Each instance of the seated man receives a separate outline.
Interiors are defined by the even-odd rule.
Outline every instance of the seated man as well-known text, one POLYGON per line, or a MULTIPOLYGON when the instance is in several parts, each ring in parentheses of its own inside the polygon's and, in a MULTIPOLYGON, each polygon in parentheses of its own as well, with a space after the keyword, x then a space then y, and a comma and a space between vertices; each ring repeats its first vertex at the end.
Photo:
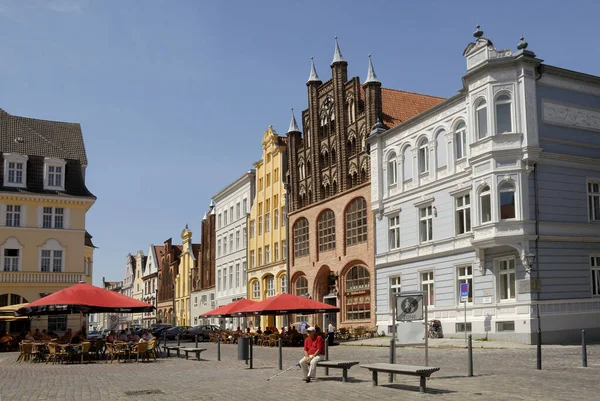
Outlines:
POLYGON ((314 327, 309 327, 306 329, 308 336, 304 342, 304 357, 299 362, 302 368, 303 374, 303 380, 308 383, 311 379, 316 377, 316 370, 318 362, 321 360, 321 355, 325 355, 325 347, 323 337, 318 336, 314 327))
POLYGON ((148 330, 144 330, 143 333, 142 337, 140 340, 140 341, 147 342, 154 338, 150 331, 148 330))
POLYGON ((0 337, 0 349, 9 350, 10 348, 10 344, 13 339, 13 338, 7 331, 1 339, 0 337))
POLYGON ((32 341, 36 339, 34 338, 32 333, 30 332, 32 331, 28 331, 24 337, 25 340, 32 341))

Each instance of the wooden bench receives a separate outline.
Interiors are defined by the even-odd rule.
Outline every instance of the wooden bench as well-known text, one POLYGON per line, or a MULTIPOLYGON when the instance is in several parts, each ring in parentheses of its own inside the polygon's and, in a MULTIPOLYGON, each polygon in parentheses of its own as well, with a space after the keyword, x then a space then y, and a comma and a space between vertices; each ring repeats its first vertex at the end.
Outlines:
POLYGON ((347 382, 348 380, 347 371, 353 366, 354 366, 360 363, 356 361, 328 361, 322 360, 318 362, 317 366, 324 367, 326 368, 326 375, 328 375, 328 369, 331 368, 342 369, 342 382, 347 382))
POLYGON ((202 359, 200 358, 201 352, 208 350, 205 348, 184 348, 183 350, 185 353, 185 358, 187 361, 189 354, 190 353, 194 352, 198 361, 199 361, 202 359))
POLYGON ((440 367, 433 367, 421 366, 407 365, 383 363, 376 363, 374 364, 361 365, 362 368, 369 369, 372 373, 372 382, 373 386, 377 386, 378 382, 378 372, 397 374, 403 375, 420 376, 420 393, 426 393, 426 378, 429 378, 431 374, 440 370, 440 367))
POLYGON ((172 350, 177 352, 177 356, 179 359, 180 355, 180 350, 186 347, 184 346, 167 346, 165 348, 167 352, 167 357, 170 357, 170 351, 172 350))

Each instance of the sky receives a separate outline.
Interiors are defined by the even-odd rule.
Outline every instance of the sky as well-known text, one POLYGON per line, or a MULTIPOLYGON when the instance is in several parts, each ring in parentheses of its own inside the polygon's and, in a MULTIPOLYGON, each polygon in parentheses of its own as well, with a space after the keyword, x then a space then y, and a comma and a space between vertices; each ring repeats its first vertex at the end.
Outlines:
POLYGON ((176 244, 186 223, 194 233, 193 240, 199 242, 200 223, 213 195, 251 168, 261 155, 261 138, 270 124, 283 136, 289 125, 292 106, 299 112, 307 107, 306 83, 312 55, 322 81, 330 79, 335 35, 339 38, 342 54, 349 64, 348 75, 366 78, 368 54, 372 54, 375 70, 384 87, 448 97, 459 91, 466 66, 462 53, 478 23, 498 49, 515 49, 522 34, 532 50, 548 64, 600 76, 600 54, 598 50, 600 1, 497 1, 489 2, 426 0, 418 1, 340 1, 28 0, 0 0, 0 107, 13 115, 81 123, 89 162, 86 175, 87 187, 99 198, 87 214, 86 229, 95 237, 94 282, 123 279, 127 253, 147 252, 150 244, 161 244, 171 236, 176 244))

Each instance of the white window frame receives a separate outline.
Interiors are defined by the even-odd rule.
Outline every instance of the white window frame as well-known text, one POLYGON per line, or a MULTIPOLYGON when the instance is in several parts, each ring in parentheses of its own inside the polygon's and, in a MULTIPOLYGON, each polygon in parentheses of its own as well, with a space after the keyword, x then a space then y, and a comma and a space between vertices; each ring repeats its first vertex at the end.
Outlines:
POLYGON ((234 237, 233 232, 229 234, 229 246, 230 252, 231 254, 234 250, 234 237))
POLYGON ((485 184, 479 192, 478 195, 478 205, 480 213, 479 214, 479 220, 480 224, 484 224, 489 223, 493 221, 493 216, 492 209, 493 211, 492 197, 492 193, 490 185, 485 184), (484 215, 483 198, 487 196, 489 199, 489 220, 484 221, 484 215), (487 188, 487 190, 484 189, 487 188))
POLYGON ((217 292, 221 292, 222 274, 221 269, 218 269, 217 276, 218 277, 217 284, 217 292))
POLYGON ((241 207, 240 202, 237 202, 236 205, 236 219, 240 219, 241 215, 241 207))
POLYGON ((223 251, 223 255, 227 255, 228 254, 227 249, 227 234, 225 234, 222 239, 223 241, 222 240, 223 251))
POLYGON ((240 286, 240 279, 241 281, 240 274, 240 265, 238 262, 236 265, 235 278, 236 276, 236 288, 239 288, 240 286))
POLYGON ((276 295, 275 280, 274 276, 270 275, 272 276, 267 277, 265 281, 266 281, 266 294, 265 292, 266 298, 272 297, 276 295))
POLYGON ((592 297, 600 297, 600 254, 595 254, 590 256, 590 274, 591 282, 590 288, 592 297))
POLYGON ((497 208, 498 216, 498 221, 510 221, 515 220, 519 218, 518 202, 517 189, 517 183, 511 180, 507 180, 509 181, 504 181, 500 182, 497 188, 498 194, 497 198, 498 204, 497 208), (508 193, 513 192, 514 215, 513 217, 504 219, 502 218, 501 209, 502 205, 501 200, 501 193, 508 193), (512 187, 512 190, 503 190, 502 187, 509 185, 512 187))
POLYGON ((511 93, 507 91, 503 91, 495 95, 494 101, 494 131, 497 136, 502 134, 514 132, 515 128, 513 114, 513 97, 511 93), (506 105, 507 103, 509 107, 510 131, 499 132, 498 127, 498 105, 506 105), (508 99, 498 100, 505 95, 508 99))
POLYGON ((238 229, 236 232, 236 251, 240 249, 240 232, 238 229))
POLYGON ((5 204, 7 205, 1 205, 4 212, 2 218, 2 225, 9 227, 25 227, 24 220, 26 215, 27 209, 26 205, 5 204), (18 220, 19 224, 15 226, 15 216, 18 216, 18 220), (9 214, 11 217, 9 225, 9 214))
POLYGON ((474 109, 475 119, 476 124, 475 125, 476 130, 477 140, 481 140, 486 138, 490 136, 489 119, 487 109, 487 102, 485 98, 481 98, 477 100, 476 105, 474 109), (482 137, 481 127, 480 114, 479 112, 485 108, 485 121, 486 131, 482 137))
POLYGON ((588 202, 588 222, 600 222, 600 179, 588 179, 586 184, 587 190, 588 202))
POLYGON ((516 295, 516 260, 514 256, 509 256, 511 257, 506 257, 494 259, 495 271, 496 269, 497 291, 498 299, 501 303, 508 302, 515 302, 517 298, 516 295), (502 276, 508 276, 508 286, 507 290, 508 298, 503 299, 502 282, 502 276), (514 294, 511 293, 511 287, 510 283, 511 279, 511 275, 514 282, 514 294), (508 263, 508 269, 502 271, 502 266, 504 263, 508 263), (509 267, 512 261, 512 268, 509 267))
POLYGON ((393 186, 397 185, 398 177, 398 170, 397 157, 395 152, 391 152, 388 156, 387 169, 387 182, 388 186, 393 186))
POLYGON ((473 280, 473 265, 469 264, 457 266, 456 270, 457 278, 457 286, 456 284, 457 292, 457 297, 456 297, 458 305, 462 304, 461 300, 460 291, 460 284, 465 283, 469 283, 469 299, 466 304, 473 304, 474 297, 473 280))
POLYGON ((66 248, 61 245, 56 239, 49 239, 39 248, 38 253, 38 271, 42 273, 42 251, 51 251, 50 259, 49 272, 65 272, 66 248), (60 271, 55 271, 55 258, 57 257, 56 252, 61 252, 60 271))
POLYGON ((425 271, 420 271, 419 274, 420 287, 422 291, 425 285, 427 293, 425 296, 425 301, 428 307, 435 307, 435 274, 434 270, 429 270, 425 271), (431 300, 430 293, 431 287, 433 290, 433 300, 431 300), (428 275, 426 279, 424 279, 424 275, 428 275), (429 302, 432 301, 432 303, 429 302))
POLYGON ((1 260, 0 271, 4 271, 5 263, 4 257, 5 259, 4 253, 5 249, 17 249, 19 252, 17 267, 17 271, 22 271, 23 247, 18 240, 14 237, 9 237, 0 247, 0 256, 1 260))
POLYGON ((252 298, 255 299, 260 299, 260 284, 259 280, 253 280, 252 285, 252 298))
POLYGON ((389 303, 389 307, 390 313, 392 310, 394 305, 393 304, 395 298, 393 294, 393 293, 397 293, 401 292, 402 286, 401 280, 401 276, 399 275, 397 276, 390 276, 389 279, 389 292, 390 296, 389 303))
POLYGON ((230 290, 233 289, 233 265, 230 265, 229 268, 229 288, 230 290))
POLYGON ((218 239, 217 242, 217 256, 221 257, 221 241, 222 243, 221 239, 218 239))
POLYGON ((270 213, 266 213, 265 216, 265 231, 266 233, 270 232, 270 213))
POLYGON ((226 265, 223 269, 223 284, 222 291, 225 292, 227 291, 227 267, 226 265))
POLYGON ((396 214, 388 218, 388 227, 389 225, 388 233, 388 237, 389 249, 391 250, 400 249, 400 215, 396 214))
POLYGON ((266 245, 264 248, 265 256, 265 264, 269 264, 271 263, 270 252, 270 245, 266 245))
POLYGON ((280 292, 281 294, 288 293, 287 288, 287 278, 286 274, 282 274, 279 278, 280 284, 280 292))
POLYGON ((462 120, 456 126, 454 133, 454 138, 455 144, 454 148, 455 152, 455 160, 459 161, 465 159, 467 156, 468 141, 467 140, 466 124, 462 120), (459 147, 461 151, 461 155, 459 158, 459 147))
POLYGON ((44 189, 55 190, 64 190, 65 186, 66 161, 61 159, 52 158, 46 157, 44 160, 44 189), (61 169, 60 177, 60 181, 59 185, 50 185, 50 181, 49 179, 51 174, 50 169, 52 167, 61 169))
POLYGON ((429 151, 429 141, 425 138, 419 142, 418 153, 418 160, 417 160, 419 176, 429 173, 430 168, 429 151))
POLYGON ((274 256, 273 261, 275 262, 279 260, 279 244, 280 243, 276 242, 274 244, 274 256))
POLYGON ((419 243, 423 244, 424 243, 428 243, 433 241, 433 206, 430 204, 424 205, 418 208, 419 230, 419 243), (427 239, 423 240, 423 223, 425 223, 426 232, 427 236, 427 239), (422 211, 425 211, 425 214, 423 215, 422 211), (427 222, 429 219, 429 225, 427 222))
POLYGON ((11 153, 3 153, 4 163, 4 176, 3 185, 9 187, 26 188, 27 184, 27 166, 28 156, 11 153), (13 182, 9 182, 9 163, 23 163, 22 178, 22 182, 18 183, 13 182))
POLYGON ((256 251, 252 250, 250 252, 250 268, 252 268, 256 266, 255 261, 255 252, 256 251))
POLYGON ((246 276, 247 278, 247 263, 248 262, 244 261, 242 263, 242 277, 241 281, 242 283, 242 287, 246 287, 247 283, 246 276))
POLYGON ((70 208, 65 207, 45 206, 38 206, 38 227, 46 229, 55 229, 62 230, 69 229, 70 225, 70 208), (50 220, 50 227, 44 227, 44 216, 49 214, 45 212, 45 208, 51 209, 50 214, 49 212, 50 220), (57 227, 57 217, 60 215, 57 213, 57 209, 62 209, 62 227, 57 227))
POLYGON ((242 205, 243 214, 246 215, 248 212, 248 208, 247 203, 248 205, 247 198, 244 198, 242 202, 243 207, 242 205))
POLYGON ((274 218, 273 229, 275 230, 279 228, 279 209, 275 208, 277 209, 274 209, 274 218))
POLYGON ((472 218, 471 199, 470 193, 465 193, 455 196, 455 229, 456 235, 463 235, 472 232, 473 224, 472 218), (464 232, 459 232, 459 230, 461 219, 465 230, 464 232), (462 205, 459 206, 459 201, 462 201, 462 205), (460 216, 462 211, 462 217, 460 216))

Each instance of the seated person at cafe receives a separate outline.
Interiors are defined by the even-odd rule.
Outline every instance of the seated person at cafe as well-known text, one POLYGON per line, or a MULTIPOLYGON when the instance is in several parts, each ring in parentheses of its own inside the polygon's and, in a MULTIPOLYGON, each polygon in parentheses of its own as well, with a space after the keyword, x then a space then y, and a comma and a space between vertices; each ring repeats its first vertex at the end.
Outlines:
POLYGON ((261 334, 263 333, 260 326, 258 326, 256 330, 256 334, 261 334))
POLYGON ((70 340, 73 336, 73 334, 71 328, 69 328, 66 332, 64 336, 66 338, 64 339, 70 340))
POLYGON ((248 326, 246 329, 246 334, 249 334, 247 335, 251 334, 250 328, 248 326))
POLYGON ((240 326, 238 326, 236 332, 238 334, 243 334, 243 331, 242 331, 240 326))
POLYGON ((264 333, 266 335, 268 335, 272 334, 272 329, 270 327, 266 327, 264 333))
POLYGON ((144 330, 141 338, 140 341, 146 342, 151 340, 154 338, 150 331, 151 330, 144 330))
POLYGON ((132 328, 130 335, 131 333, 132 337, 132 341, 131 339, 130 341, 138 342, 140 339, 141 338, 137 335, 138 334, 134 332, 132 328))
POLYGON ((39 328, 36 328, 34 334, 33 332, 33 337, 37 340, 41 339, 42 336, 40 330, 39 332, 39 328))
POLYGON ((121 330, 118 335, 117 338, 118 341, 126 342, 127 340, 127 336, 125 330, 121 330))
POLYGON ((9 342, 13 340, 13 338, 7 331, 0 340, 0 343, 5 343, 9 342))
POLYGON ((285 336, 289 333, 287 332, 285 327, 282 327, 280 333, 280 335, 285 336))
POLYGON ((34 338, 32 333, 30 332, 32 331, 28 331, 24 337, 25 341, 26 340, 32 341, 36 339, 34 338))
POLYGON ((42 332, 41 340, 51 340, 52 337, 49 334, 44 328, 42 332))
POLYGON ((86 337, 85 327, 82 326, 81 330, 77 331, 73 336, 71 340, 71 342, 76 344, 80 343, 84 341, 86 337))
POLYGON ((272 334, 279 334, 279 332, 276 326, 274 326, 271 328, 272 334))
POLYGON ((116 337, 114 330, 111 330, 107 336, 106 338, 106 342, 111 343, 113 343, 115 341, 116 337))

